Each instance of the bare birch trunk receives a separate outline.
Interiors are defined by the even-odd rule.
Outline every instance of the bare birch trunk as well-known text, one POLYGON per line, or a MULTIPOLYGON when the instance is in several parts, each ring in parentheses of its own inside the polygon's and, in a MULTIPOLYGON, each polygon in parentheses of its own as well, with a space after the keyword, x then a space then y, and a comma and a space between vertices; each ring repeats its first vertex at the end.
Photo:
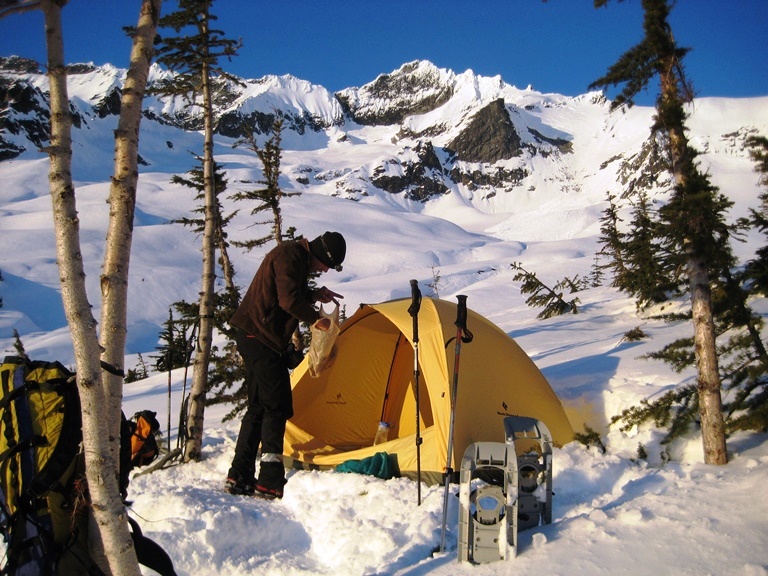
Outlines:
MULTIPOLYGON (((134 36, 129 68, 123 90, 119 120, 115 136, 114 173, 110 189, 110 214, 101 284, 102 301, 100 338, 102 350, 102 360, 124 370, 124 354, 127 332, 128 285, 133 225, 138 177, 138 156, 139 132, 142 115, 142 104, 151 62, 154 54, 154 40, 158 23, 161 0, 143 0, 136 32, 134 36)), ((123 378, 105 372, 102 377, 110 430, 115 460, 119 462, 119 444, 123 386, 123 378)))
POLYGON ((207 64, 203 64, 202 87, 204 118, 204 140, 203 173, 205 208, 205 219, 202 243, 203 262, 202 273, 202 285, 199 304, 199 328, 197 346, 194 363, 187 422, 187 438, 184 461, 199 461, 201 457, 208 372, 212 344, 215 279, 215 245, 216 219, 213 144, 213 127, 210 76, 207 64))
POLYGON ((106 568, 116 575, 141 576, 125 516, 125 510, 119 496, 116 461, 112 458, 107 425, 102 411, 105 404, 101 380, 100 352, 95 323, 86 292, 84 267, 80 250, 79 222, 71 170, 71 124, 61 22, 61 9, 64 2, 44 0, 41 4, 45 19, 51 110, 50 170, 49 174, 57 252, 63 303, 72 337, 77 369, 77 380, 83 418, 83 440, 87 479, 92 500, 94 519, 98 533, 94 535, 103 545, 109 564, 106 568))

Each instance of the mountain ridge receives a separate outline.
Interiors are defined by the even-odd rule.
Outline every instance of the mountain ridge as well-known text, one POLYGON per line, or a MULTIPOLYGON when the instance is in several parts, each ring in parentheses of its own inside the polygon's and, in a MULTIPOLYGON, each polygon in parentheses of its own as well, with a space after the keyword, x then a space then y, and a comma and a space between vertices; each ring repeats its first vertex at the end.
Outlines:
MULTIPOLYGON (((287 189, 321 191, 358 201, 382 194, 395 195, 406 210, 414 208, 410 200, 423 204, 456 193, 479 210, 490 213, 510 211, 517 202, 536 196, 543 202, 563 194, 585 192, 604 199, 607 191, 619 184, 626 189, 645 187, 660 195, 670 182, 651 182, 645 162, 651 142, 649 129, 654 109, 637 107, 611 114, 608 100, 602 92, 591 92, 573 97, 522 90, 505 83, 500 76, 482 77, 469 70, 458 74, 417 59, 366 84, 332 93, 323 87, 289 75, 242 80, 243 85, 223 79, 216 80, 215 111, 219 148, 232 145, 243 136, 246 125, 262 144, 269 136, 273 122, 278 117, 284 120, 283 146, 286 154, 315 151, 315 158, 296 167, 286 162, 283 180, 287 189), (349 151, 345 169, 328 171, 318 159, 323 150, 338 152, 349 151)), ((48 118, 46 107, 46 79, 37 63, 17 57, 0 59, 0 92, 9 103, 0 140, 0 160, 37 156, 45 143, 48 118)), ((71 64, 69 82, 75 143, 105 167, 111 167, 101 141, 94 147, 95 135, 109 132, 101 124, 116 121, 125 71, 110 65, 71 64)), ((768 114, 759 112, 758 99, 744 111, 743 101, 718 99, 714 107, 727 120, 725 133, 707 133, 707 122, 692 122, 692 138, 718 153, 747 155, 742 143, 749 134, 768 131, 768 114)), ((143 128, 167 132, 167 147, 181 147, 180 141, 194 141, 201 126, 200 107, 189 107, 182 98, 145 97, 143 128)), ((141 163, 148 171, 174 169, 157 165, 158 155, 140 144, 141 163)), ((174 74, 153 63, 149 79, 150 86, 174 74)), ((710 104, 698 102, 691 110, 691 121, 708 112, 710 104)))

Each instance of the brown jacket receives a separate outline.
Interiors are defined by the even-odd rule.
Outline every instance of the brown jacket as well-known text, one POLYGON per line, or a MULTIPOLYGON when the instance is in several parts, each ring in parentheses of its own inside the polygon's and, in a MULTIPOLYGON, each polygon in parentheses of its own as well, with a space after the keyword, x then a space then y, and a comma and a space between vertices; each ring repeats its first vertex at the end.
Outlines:
POLYGON ((283 352, 289 341, 300 320, 310 325, 320 318, 318 311, 313 307, 314 297, 307 284, 309 277, 311 259, 307 239, 300 239, 281 243, 266 255, 254 277, 240 305, 230 321, 230 325, 241 329, 254 336, 260 341, 279 353, 283 352))

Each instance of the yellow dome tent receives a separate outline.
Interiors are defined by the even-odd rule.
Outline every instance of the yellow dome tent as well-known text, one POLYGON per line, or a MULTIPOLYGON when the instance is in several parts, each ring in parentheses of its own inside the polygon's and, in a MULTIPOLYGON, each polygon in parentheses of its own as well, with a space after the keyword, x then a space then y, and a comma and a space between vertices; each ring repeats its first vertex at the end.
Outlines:
MULTIPOLYGON (((336 344, 335 361, 316 378, 310 376, 306 359, 294 372, 292 378, 294 416, 287 425, 283 455, 297 467, 333 467, 347 460, 363 459, 383 451, 395 458, 401 476, 416 477, 417 464, 414 377, 413 320, 408 311, 412 299, 403 299, 363 306, 342 325, 336 344), (373 442, 380 420, 390 423, 389 441, 373 446, 373 442)), ((487 319, 468 309, 466 326, 474 334, 474 341, 461 346, 453 448, 452 469, 458 470, 466 447, 475 442, 505 442, 503 418, 511 414, 539 419, 549 428, 557 445, 572 441, 573 431, 560 401, 532 360, 509 336, 487 319)), ((439 484, 446 465, 451 406, 450 399, 454 370, 457 303, 424 297, 418 317, 419 392, 422 480, 439 484)))

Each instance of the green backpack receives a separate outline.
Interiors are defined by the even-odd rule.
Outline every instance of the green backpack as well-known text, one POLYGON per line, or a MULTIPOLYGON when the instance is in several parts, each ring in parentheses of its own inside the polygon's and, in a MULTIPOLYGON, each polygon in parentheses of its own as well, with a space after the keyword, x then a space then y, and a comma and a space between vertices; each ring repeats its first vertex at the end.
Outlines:
MULTIPOLYGON (((103 574, 87 552, 85 511, 83 504, 88 500, 84 461, 81 451, 82 433, 80 406, 75 375, 58 362, 35 361, 8 355, 0 366, 0 531, 6 543, 6 563, 0 562, 0 574, 27 575, 48 575, 103 574)), ((134 544, 141 563, 164 575, 174 575, 172 563, 165 552, 155 543, 143 536, 137 524, 132 522, 134 544)), ((130 462, 132 429, 123 415, 121 439, 121 492, 125 498, 130 462)))
POLYGON ((70 534, 73 506, 66 495, 71 491, 70 481, 73 477, 81 439, 80 407, 73 374, 58 362, 36 362, 17 357, 6 357, 0 369, 0 511, 0 527, 8 545, 5 572, 17 574, 33 573, 40 567, 40 574, 52 574, 57 557, 51 551, 65 546, 70 534))

